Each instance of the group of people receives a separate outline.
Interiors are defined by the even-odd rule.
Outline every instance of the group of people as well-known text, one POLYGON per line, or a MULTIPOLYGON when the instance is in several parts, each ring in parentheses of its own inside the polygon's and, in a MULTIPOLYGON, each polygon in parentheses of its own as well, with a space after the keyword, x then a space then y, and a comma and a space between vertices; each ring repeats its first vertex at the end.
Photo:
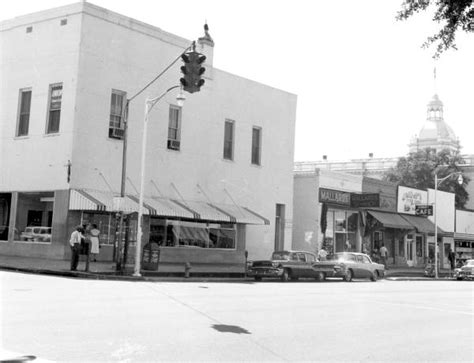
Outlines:
POLYGON ((76 271, 79 261, 79 255, 86 255, 86 262, 85 271, 89 271, 90 254, 94 262, 96 262, 97 255, 99 254, 99 236, 100 232, 95 224, 90 223, 86 225, 78 225, 72 233, 69 241, 71 248, 71 271, 76 271))

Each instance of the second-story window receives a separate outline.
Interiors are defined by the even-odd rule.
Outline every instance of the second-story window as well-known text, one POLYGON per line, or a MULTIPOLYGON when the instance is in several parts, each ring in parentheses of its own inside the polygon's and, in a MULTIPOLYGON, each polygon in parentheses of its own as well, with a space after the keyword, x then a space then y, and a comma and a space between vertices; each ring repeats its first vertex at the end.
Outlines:
POLYGON ((234 144, 234 121, 230 120, 226 120, 225 122, 224 139, 224 146, 223 155, 224 159, 231 160, 233 160, 234 156, 233 154, 234 144))
POLYGON ((17 130, 16 136, 24 136, 28 135, 29 127, 30 112, 31 104, 31 97, 32 93, 31 89, 21 89, 19 97, 19 110, 17 130))
POLYGON ((181 125, 181 108, 170 104, 169 115, 168 137, 167 144, 167 148, 171 150, 180 150, 180 137, 181 131, 180 133, 181 125))
POLYGON ((123 117, 123 112, 124 102, 126 94, 125 92, 116 90, 112 90, 111 99, 110 113, 109 126, 109 137, 117 139, 123 139, 124 132, 123 117))
POLYGON ((60 121, 61 110, 63 87, 62 83, 57 84, 50 85, 49 100, 49 104, 48 119, 46 132, 47 134, 54 133, 59 133, 60 121))
POLYGON ((255 165, 260 165, 261 163, 261 133, 262 129, 258 127, 253 127, 252 132, 252 140, 251 159, 251 163, 255 165))

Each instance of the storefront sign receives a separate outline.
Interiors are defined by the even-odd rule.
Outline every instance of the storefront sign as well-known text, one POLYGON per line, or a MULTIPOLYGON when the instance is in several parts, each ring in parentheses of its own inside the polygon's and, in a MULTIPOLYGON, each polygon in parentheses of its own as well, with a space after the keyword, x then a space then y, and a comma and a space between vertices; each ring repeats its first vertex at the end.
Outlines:
POLYGON ((376 208, 380 207, 380 195, 377 193, 373 193, 359 194, 351 193, 351 207, 354 208, 376 208))
POLYGON ((397 212, 402 213, 416 215, 415 209, 416 205, 426 205, 428 198, 428 192, 422 190, 400 186, 399 185, 398 190, 397 212))
POLYGON ((346 192, 328 189, 323 188, 319 188, 319 202, 322 203, 336 204, 338 205, 350 207, 351 203, 351 200, 350 193, 346 192))
POLYGON ((416 205, 415 208, 415 214, 418 216, 432 216, 433 214, 433 206, 431 205, 416 205))

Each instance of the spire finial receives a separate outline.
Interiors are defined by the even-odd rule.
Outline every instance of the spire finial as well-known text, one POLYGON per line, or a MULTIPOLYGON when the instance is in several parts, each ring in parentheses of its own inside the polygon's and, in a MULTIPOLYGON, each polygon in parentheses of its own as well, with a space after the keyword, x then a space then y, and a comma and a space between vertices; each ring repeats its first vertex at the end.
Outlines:
POLYGON ((214 46, 214 42, 212 38, 209 33, 209 27, 206 18, 204 26, 204 36, 198 39, 200 42, 204 42, 210 44, 208 45, 214 46))

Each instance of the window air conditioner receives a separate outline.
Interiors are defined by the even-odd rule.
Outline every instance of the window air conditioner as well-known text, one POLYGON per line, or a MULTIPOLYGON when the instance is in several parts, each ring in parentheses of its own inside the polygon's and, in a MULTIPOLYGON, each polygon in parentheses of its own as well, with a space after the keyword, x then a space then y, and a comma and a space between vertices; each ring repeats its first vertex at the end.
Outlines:
POLYGON ((168 140, 168 149, 177 150, 181 149, 180 148, 180 141, 178 140, 168 140))

